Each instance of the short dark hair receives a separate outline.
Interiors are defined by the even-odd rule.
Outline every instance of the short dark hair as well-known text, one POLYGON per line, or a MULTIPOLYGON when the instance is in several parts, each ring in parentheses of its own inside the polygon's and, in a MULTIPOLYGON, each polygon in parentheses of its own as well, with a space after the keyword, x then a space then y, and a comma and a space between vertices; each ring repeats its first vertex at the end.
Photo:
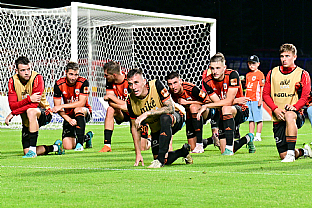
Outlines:
POLYGON ((292 44, 287 43, 283 44, 280 48, 279 51, 280 54, 284 52, 292 52, 293 55, 297 55, 297 50, 295 46, 292 44))
POLYGON ((107 70, 107 73, 112 74, 117 73, 115 74, 119 74, 121 70, 121 68, 120 64, 114 61, 110 61, 106 63, 105 63, 103 67, 104 70, 107 70))
POLYGON ((217 53, 212 57, 211 56, 210 62, 223 62, 225 65, 225 58, 223 54, 219 52, 217 53))
POLYGON ((18 69, 18 66, 19 64, 28 65, 30 62, 28 58, 24 56, 19 56, 21 57, 17 57, 19 58, 15 61, 16 69, 18 69))
POLYGON ((79 68, 79 67, 77 63, 75 62, 69 62, 66 66, 66 72, 70 71, 68 70, 71 69, 75 71, 80 69, 79 68))
POLYGON ((170 79, 176 78, 180 78, 180 76, 178 72, 175 71, 173 72, 168 73, 166 77, 165 78, 166 82, 167 81, 170 79))
POLYGON ((132 77, 136 74, 143 75, 143 71, 142 70, 138 68, 133 68, 135 69, 131 69, 128 73, 127 75, 127 79, 133 78, 132 77))

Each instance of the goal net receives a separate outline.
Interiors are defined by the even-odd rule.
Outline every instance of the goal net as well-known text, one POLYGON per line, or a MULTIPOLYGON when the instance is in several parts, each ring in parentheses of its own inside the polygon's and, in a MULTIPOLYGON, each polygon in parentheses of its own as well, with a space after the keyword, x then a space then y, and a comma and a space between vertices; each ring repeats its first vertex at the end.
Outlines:
MULTIPOLYGON (((5 118, 10 112, 7 99, 8 85, 9 78, 15 74, 14 61, 20 56, 26 56, 32 61, 32 69, 43 75, 45 82, 45 89, 49 103, 53 108, 53 88, 56 80, 63 76, 66 64, 70 61, 78 61, 80 68, 80 75, 85 77, 89 80, 91 92, 89 98, 93 111, 92 123, 104 123, 107 104, 102 100, 105 93, 105 82, 104 73, 102 68, 105 63, 111 60, 119 62, 126 73, 130 68, 138 67, 144 70, 147 80, 159 79, 165 83, 164 78, 168 72, 175 70, 181 74, 183 79, 199 86, 201 85, 201 77, 203 70, 207 68, 210 57, 216 53, 216 19, 181 16, 132 10, 72 2, 71 6, 53 9, 12 9, 0 8, 0 100, 0 126, 4 127, 5 118)), ((55 113, 51 123, 46 128, 59 127, 63 119, 55 113)), ((21 127, 19 117, 14 117, 15 127, 21 127)))

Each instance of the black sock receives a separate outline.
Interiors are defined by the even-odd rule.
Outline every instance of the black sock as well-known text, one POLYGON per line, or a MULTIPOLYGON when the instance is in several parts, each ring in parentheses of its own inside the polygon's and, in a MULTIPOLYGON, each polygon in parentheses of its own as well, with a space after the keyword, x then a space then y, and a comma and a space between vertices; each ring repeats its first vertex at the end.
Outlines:
POLYGON ((202 135, 203 123, 203 119, 202 116, 200 120, 197 120, 197 118, 192 118, 192 121, 193 127, 195 130, 195 135, 197 139, 197 143, 201 143, 203 142, 202 135))
POLYGON ((168 157, 166 163, 166 165, 170 165, 171 164, 175 161, 180 157, 186 157, 189 153, 186 149, 182 147, 183 148, 173 151, 172 151, 168 153, 168 157))
POLYGON ((75 116, 76 122, 77 120, 76 131, 77 139, 78 139, 77 143, 81 143, 79 144, 83 145, 85 134, 85 129, 86 123, 85 118, 82 113, 77 113, 75 116))
POLYGON ((210 137, 206 139, 203 139, 203 148, 205 149, 208 145, 213 144, 213 140, 212 137, 210 137))
POLYGON ((157 159, 163 164, 165 163, 165 156, 169 149, 169 145, 172 135, 172 130, 171 126, 172 124, 172 120, 171 116, 173 115, 164 114, 160 116, 160 122, 161 126, 159 140, 159 150, 157 159))
POLYGON ((297 136, 286 136, 286 140, 288 148, 288 150, 295 150, 296 140, 297 142, 297 136))
POLYGON ((236 140, 234 142, 234 150, 233 148, 234 151, 232 152, 235 152, 239 149, 245 144, 247 144, 247 139, 245 136, 241 138, 242 139, 236 140))
POLYGON ((48 153, 53 152, 54 148, 53 145, 48 145, 50 146, 44 145, 43 146, 45 149, 44 155, 47 155, 48 153))
POLYGON ((109 130, 105 129, 104 132, 104 144, 111 144, 111 139, 113 131, 114 130, 109 130))
POLYGON ((232 115, 233 114, 225 114, 227 115, 223 115, 223 119, 224 133, 226 140, 226 145, 233 146, 234 135, 235 123, 234 119, 232 115))
POLYGON ((37 143, 38 133, 38 131, 34 132, 30 132, 29 134, 29 138, 30 142, 29 141, 30 146, 35 147, 36 147, 37 143))

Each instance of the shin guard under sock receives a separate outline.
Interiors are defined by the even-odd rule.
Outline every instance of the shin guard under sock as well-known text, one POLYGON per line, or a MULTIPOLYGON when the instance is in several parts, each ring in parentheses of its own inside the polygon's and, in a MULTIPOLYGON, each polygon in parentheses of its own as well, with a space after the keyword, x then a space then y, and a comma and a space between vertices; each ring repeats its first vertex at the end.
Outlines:
POLYGON ((85 118, 83 113, 77 113, 75 116, 76 122, 77 120, 76 131, 77 139, 78 139, 77 143, 81 143, 79 144, 83 145, 85 134, 85 129, 86 123, 85 118))
POLYGON ((227 148, 233 151, 233 144, 234 136, 235 122, 233 117, 232 114, 225 114, 227 115, 223 115, 223 121, 224 133, 226 140, 226 144, 227 148))
POLYGON ((202 135, 203 123, 203 119, 202 116, 200 120, 197 120, 197 118, 192 118, 192 121, 193 127, 195 131, 195 135, 197 139, 197 142, 195 143, 203 143, 202 135))
POLYGON ((171 117, 173 115, 164 114, 160 116, 160 122, 161 126, 159 140, 159 151, 157 159, 163 164, 165 163, 165 156, 169 149, 169 145, 172 135, 172 127, 171 129, 172 121, 173 121, 171 117))

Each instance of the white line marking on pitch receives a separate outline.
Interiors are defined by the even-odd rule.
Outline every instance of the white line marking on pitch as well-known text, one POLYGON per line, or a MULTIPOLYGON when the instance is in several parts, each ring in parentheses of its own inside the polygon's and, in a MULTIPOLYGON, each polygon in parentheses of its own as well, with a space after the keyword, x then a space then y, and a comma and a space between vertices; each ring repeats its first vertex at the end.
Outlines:
POLYGON ((149 172, 155 171, 174 172, 183 172, 202 173, 208 173, 227 174, 234 174, 253 175, 261 175, 286 176, 312 176, 312 174, 294 174, 278 173, 274 173, 262 172, 264 173, 258 172, 240 172, 220 171, 209 171, 203 170, 203 171, 183 170, 178 170, 154 169, 135 169, 137 168, 132 169, 112 168, 81 168, 61 167, 43 167, 23 166, 0 166, 3 168, 25 168, 30 169, 28 168, 39 169, 46 169, 75 170, 95 170, 114 171, 151 171, 149 172))

